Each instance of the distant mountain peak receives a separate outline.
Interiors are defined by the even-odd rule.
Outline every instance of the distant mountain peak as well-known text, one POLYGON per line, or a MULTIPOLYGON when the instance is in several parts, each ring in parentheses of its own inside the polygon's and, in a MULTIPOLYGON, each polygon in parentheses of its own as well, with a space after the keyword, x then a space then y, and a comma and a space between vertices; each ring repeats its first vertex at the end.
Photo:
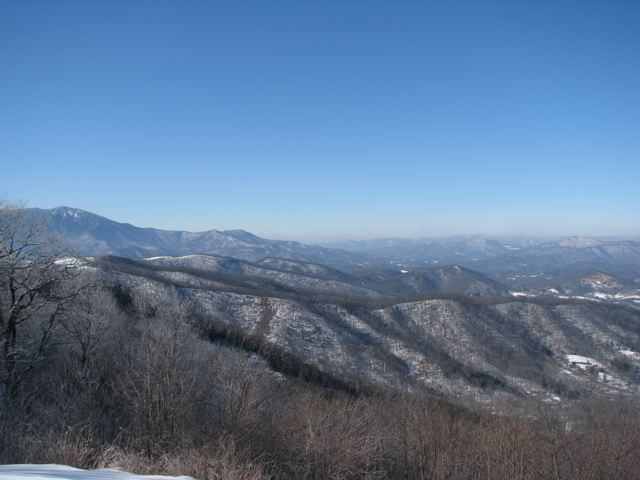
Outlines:
POLYGON ((232 230, 224 230, 222 233, 243 241, 254 243, 260 243, 266 240, 254 234, 244 230, 240 229, 234 229, 232 230))
POLYGON ((562 247, 581 248, 587 248, 600 246, 604 243, 597 239, 589 237, 573 236, 562 240, 557 243, 562 247))
POLYGON ((59 206, 51 209, 53 214, 58 216, 78 218, 86 216, 95 215, 91 213, 84 210, 70 207, 66 206, 59 206))

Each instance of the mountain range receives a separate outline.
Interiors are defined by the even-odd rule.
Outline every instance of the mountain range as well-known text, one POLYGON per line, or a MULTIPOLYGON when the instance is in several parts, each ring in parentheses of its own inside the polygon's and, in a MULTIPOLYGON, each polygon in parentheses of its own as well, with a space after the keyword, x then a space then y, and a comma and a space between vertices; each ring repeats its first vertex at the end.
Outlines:
POLYGON ((58 207, 51 209, 28 209, 28 214, 36 221, 46 226, 47 230, 70 244, 78 255, 115 255, 132 258, 142 258, 151 256, 201 254, 221 255, 251 261, 255 261, 270 257, 291 259, 340 267, 370 264, 375 260, 366 255, 309 245, 292 241, 268 240, 242 230, 211 230, 200 232, 174 231, 139 227, 126 223, 120 223, 80 209, 65 207, 58 207))
POLYGON ((640 241, 636 239, 616 240, 603 240, 589 237, 545 238, 534 237, 498 238, 491 238, 479 236, 458 236, 438 239, 383 239, 359 241, 338 242, 323 245, 330 248, 337 248, 348 251, 378 256, 408 265, 441 264, 459 264, 487 273, 502 275, 517 271, 521 273, 537 273, 541 270, 560 267, 582 262, 601 262, 640 265, 640 241))
POLYGON ((140 227, 115 221, 77 208, 58 207, 51 209, 28 209, 29 215, 74 248, 79 256, 113 255, 137 259, 161 256, 210 255, 228 257, 249 262, 259 262, 263 271, 267 261, 272 268, 277 263, 286 270, 296 264, 291 262, 285 267, 285 261, 304 263, 307 270, 310 264, 316 264, 316 269, 333 268, 333 277, 350 275, 349 284, 367 284, 366 288, 377 290, 376 282, 383 284, 382 291, 406 296, 436 291, 456 291, 464 294, 491 295, 508 291, 522 291, 533 294, 636 296, 640 291, 640 241, 632 239, 608 240, 585 237, 551 238, 459 236, 444 238, 403 239, 397 238, 344 242, 320 245, 309 245, 294 241, 268 240, 242 230, 211 230, 200 232, 174 231, 140 227), (603 274, 612 279, 604 284, 588 280, 603 274), (436 269, 454 265, 463 269, 456 272, 436 269), (484 275, 478 284, 471 288, 473 275, 484 275))
POLYGON ((74 246, 82 269, 95 272, 114 288, 124 308, 142 298, 160 299, 176 295, 185 300, 204 337, 254 351, 274 350, 311 366, 324 375, 393 388, 423 388, 434 393, 473 397, 478 401, 515 400, 529 395, 545 399, 568 398, 591 392, 637 392, 640 362, 640 241, 574 237, 555 239, 498 239, 475 236, 440 239, 392 239, 317 246, 288 241, 268 240, 241 230, 190 232, 142 228, 112 220, 78 209, 60 207, 50 210, 30 209, 27 213, 50 232, 74 246))
MULTIPOLYGON (((309 366, 322 378, 348 379, 348 383, 400 389, 414 388, 494 405, 501 401, 516 404, 529 396, 553 402, 599 392, 632 394, 638 390, 636 372, 640 370, 640 309, 612 303, 570 299, 449 295, 432 293, 440 288, 435 280, 453 276, 455 282, 481 281, 485 278, 457 267, 443 267, 425 282, 429 295, 407 299, 393 297, 405 289, 398 276, 372 283, 311 264, 270 259, 255 263, 220 257, 191 255, 184 257, 155 257, 139 260, 108 256, 82 260, 83 268, 93 270, 109 284, 118 286, 118 299, 125 307, 178 296, 190 307, 190 316, 203 337, 235 346, 249 353, 271 352, 309 366)), ((418 291, 423 273, 408 282, 418 291)), ((485 288, 496 287, 494 283, 479 283, 485 288)))
POLYGON ((201 232, 174 231, 139 227, 126 223, 120 223, 80 209, 65 207, 58 207, 51 209, 28 209, 28 213, 50 231, 72 245, 80 255, 118 255, 133 258, 167 255, 205 254, 226 256, 255 262, 268 257, 289 259, 351 269, 359 267, 390 265, 417 267, 428 265, 458 265, 498 276, 513 273, 537 273, 541 270, 588 262, 613 263, 640 266, 640 240, 603 240, 579 236, 552 239, 519 237, 509 238, 493 238, 478 236, 460 236, 435 239, 386 239, 342 242, 320 245, 310 245, 294 241, 268 240, 242 230, 209 230, 201 232))

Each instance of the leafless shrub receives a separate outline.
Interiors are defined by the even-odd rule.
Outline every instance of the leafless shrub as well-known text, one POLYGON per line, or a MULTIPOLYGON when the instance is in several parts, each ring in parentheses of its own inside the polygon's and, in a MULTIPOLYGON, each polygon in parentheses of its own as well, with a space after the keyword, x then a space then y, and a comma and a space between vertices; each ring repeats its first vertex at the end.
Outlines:
POLYGON ((102 454, 97 463, 98 468, 111 468, 143 474, 188 475, 201 480, 261 480, 270 478, 264 471, 264 467, 252 461, 247 454, 237 449, 233 444, 227 445, 218 442, 205 448, 184 450, 163 454, 156 458, 151 459, 145 454, 141 452, 137 453, 116 448, 108 449, 102 454))
POLYGON ((356 478, 379 478, 383 476, 381 447, 382 441, 372 409, 368 408, 367 401, 348 399, 341 396, 334 399, 326 399, 312 391, 299 394, 289 405, 278 422, 278 438, 282 441, 279 461, 284 465, 290 476, 297 478, 333 478, 337 479, 356 478))

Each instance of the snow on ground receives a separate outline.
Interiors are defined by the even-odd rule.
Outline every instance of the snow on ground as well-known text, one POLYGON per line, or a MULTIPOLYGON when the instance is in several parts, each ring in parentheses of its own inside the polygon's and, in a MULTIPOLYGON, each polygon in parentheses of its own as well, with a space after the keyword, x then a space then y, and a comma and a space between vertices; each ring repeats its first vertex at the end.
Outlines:
POLYGON ((570 354, 565 356, 569 363, 574 363, 580 368, 585 370, 587 366, 601 366, 601 364, 595 360, 591 358, 583 356, 570 354))
POLYGON ((557 396, 552 396, 548 397, 544 397, 542 401, 546 403, 560 402, 561 401, 561 397, 557 396))
POLYGON ((571 367, 576 368, 588 373, 589 372, 595 373, 597 381, 619 389, 627 389, 628 385, 623 381, 608 373, 603 369, 602 364, 592 358, 579 355, 574 355, 570 354, 565 356, 571 367))
POLYGON ((632 294, 623 294, 619 293, 615 295, 616 300, 617 299, 629 300, 640 300, 640 295, 632 294))
POLYGON ((585 300, 593 302, 600 302, 601 300, 600 298, 596 298, 578 295, 557 295, 557 298, 562 299, 584 300, 585 300))
POLYGON ((624 389, 627 387, 626 383, 619 379, 605 372, 598 372, 598 380, 603 383, 622 389, 624 389))
POLYGON ((45 465, 25 464, 17 464, 13 465, 0 465, 0 480, 48 480, 52 479, 65 480, 149 480, 173 479, 192 480, 192 477, 188 477, 184 476, 176 477, 153 475, 137 475, 110 469, 88 470, 79 469, 63 465, 49 464, 45 465))
POLYGON ((77 258, 73 257, 64 257, 66 258, 61 258, 54 261, 55 264, 64 266, 75 267, 80 267, 84 265, 83 261, 77 258))
POLYGON ((620 349, 620 353, 626 356, 636 360, 640 360, 640 354, 634 351, 626 349, 622 349, 621 351, 620 349))
POLYGON ((72 268, 85 271, 90 270, 95 270, 97 268, 86 265, 86 262, 90 257, 83 259, 72 257, 66 257, 64 258, 57 259, 53 262, 57 265, 65 267, 72 268))

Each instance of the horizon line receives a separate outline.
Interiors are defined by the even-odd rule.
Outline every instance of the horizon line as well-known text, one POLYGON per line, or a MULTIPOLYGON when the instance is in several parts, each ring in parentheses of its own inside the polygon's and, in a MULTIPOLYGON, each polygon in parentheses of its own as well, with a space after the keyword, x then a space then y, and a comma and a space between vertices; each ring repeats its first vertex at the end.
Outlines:
POLYGON ((306 236, 302 234, 291 234, 283 236, 254 233, 253 229, 241 228, 228 228, 220 229, 216 228, 196 229, 163 228, 155 226, 143 226, 129 222, 117 220, 101 214, 81 208, 64 205, 59 205, 51 208, 33 207, 25 205, 25 209, 35 209, 49 211, 61 209, 77 210, 97 216, 116 223, 132 226, 136 228, 195 233, 202 233, 211 231, 226 232, 240 231, 260 237, 266 240, 277 240, 292 241, 319 246, 352 242, 382 241, 397 240, 439 240, 459 238, 470 239, 474 238, 493 239, 509 239, 522 238, 552 240, 575 238, 590 238, 603 241, 640 240, 640 233, 631 234, 609 233, 580 234, 574 233, 518 233, 514 232, 488 233, 477 232, 473 233, 448 233, 409 235, 404 236, 396 234, 380 235, 359 238, 336 235, 328 235, 333 240, 312 240, 308 235, 306 240, 301 240, 306 236))

